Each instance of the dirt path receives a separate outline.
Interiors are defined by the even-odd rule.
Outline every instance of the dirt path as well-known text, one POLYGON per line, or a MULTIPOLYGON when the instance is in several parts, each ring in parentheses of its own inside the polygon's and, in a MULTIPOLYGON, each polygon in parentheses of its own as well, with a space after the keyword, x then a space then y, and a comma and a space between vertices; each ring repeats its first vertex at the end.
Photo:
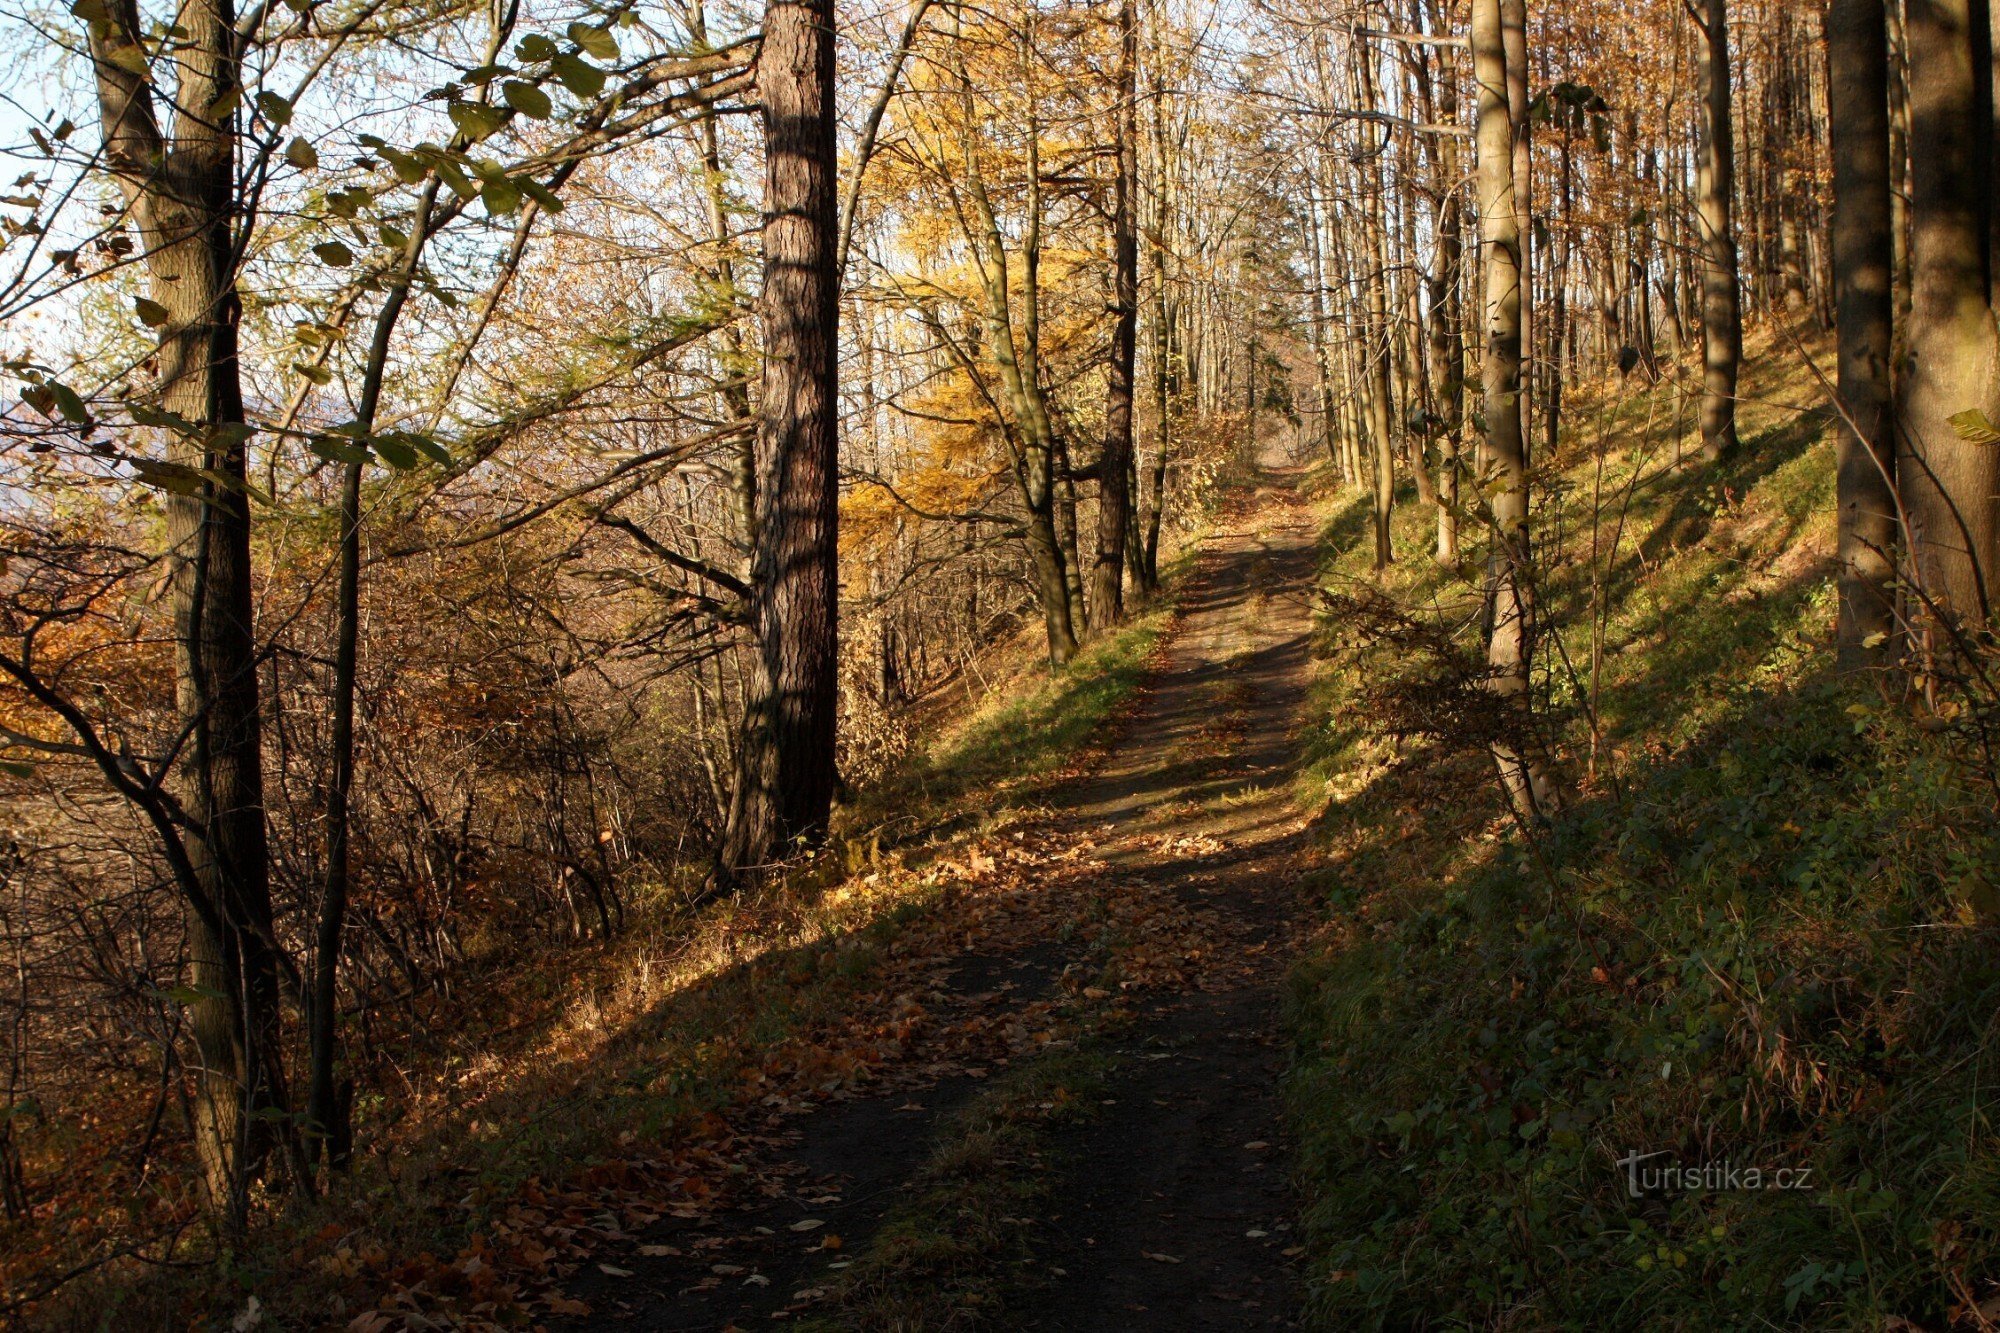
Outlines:
MULTIPOLYGON (((1209 541, 1183 593, 1181 618, 1158 675, 1105 764, 1066 799, 1044 833, 1084 861, 1101 911, 1144 902, 1146 921, 1172 920, 1159 940, 1142 930, 1106 977, 1126 976, 1120 1021, 1101 1042, 1108 1061, 1093 1115, 1051 1128, 1036 1168, 1052 1173, 1032 1226, 1022 1280, 1011 1281, 999 1327, 1061 1331, 1292 1328, 1292 1209, 1285 1180, 1278 999, 1302 824, 1289 799, 1294 724, 1305 688, 1315 534, 1311 512, 1281 474, 1240 503, 1209 541), (1150 968, 1173 982, 1146 984, 1150 968)), ((768 1185, 723 1215, 669 1221, 609 1268, 572 1285, 596 1313, 577 1327, 664 1330, 752 1329, 808 1314, 882 1225, 963 1108, 981 1096, 987 1069, 974 1068, 929 1081, 907 1079, 806 1116, 775 1150, 768 1185)), ((1068 931, 960 953, 932 997, 941 1014, 1031 1012, 1058 994, 1087 947, 1068 931)))

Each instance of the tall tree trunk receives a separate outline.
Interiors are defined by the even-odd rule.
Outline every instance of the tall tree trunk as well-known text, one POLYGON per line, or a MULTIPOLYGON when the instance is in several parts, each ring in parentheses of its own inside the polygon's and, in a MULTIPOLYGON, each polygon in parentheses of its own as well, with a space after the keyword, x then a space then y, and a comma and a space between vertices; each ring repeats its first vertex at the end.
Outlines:
POLYGON ((1138 293, 1138 240, 1134 218, 1136 171, 1136 88, 1137 34, 1133 0, 1122 0, 1119 11, 1120 43, 1116 123, 1117 151, 1113 196, 1114 317, 1105 416, 1105 429, 1100 462, 1095 564, 1088 603, 1091 627, 1099 632, 1117 624, 1124 618, 1123 577, 1131 504, 1127 483, 1131 469, 1138 293))
POLYGON ((246 1226, 249 1190, 286 1112, 281 1059, 280 969, 270 900, 261 754, 260 685, 256 670, 245 428, 238 359, 239 300, 234 263, 237 67, 233 9, 227 0, 185 0, 177 15, 175 115, 170 138, 160 130, 135 0, 112 0, 90 24, 89 38, 103 129, 103 161, 124 195, 151 283, 151 298, 165 310, 158 362, 159 405, 195 426, 168 439, 172 461, 207 472, 199 492, 168 497, 168 600, 174 625, 177 709, 186 738, 179 799, 188 816, 186 908, 193 999, 187 1004, 194 1047, 193 1140, 224 1237, 234 1242, 246 1226))
MULTIPOLYGON (((1436 560, 1455 563, 1459 554, 1458 512, 1460 501, 1461 450, 1465 411, 1465 347, 1462 297, 1464 219, 1459 140, 1454 134, 1433 137, 1434 191, 1437 197, 1436 252, 1430 283, 1429 347, 1432 385, 1440 419, 1438 427, 1440 473, 1437 494, 1436 560)), ((1460 108, 1457 73, 1447 66, 1436 84, 1437 120, 1446 125, 1457 126, 1460 108)))
POLYGON ((1527 741, 1533 618, 1527 463, 1522 413, 1521 316, 1529 276, 1522 266, 1521 225, 1515 189, 1514 132, 1508 97, 1510 51, 1502 35, 1502 0, 1472 0, 1471 44, 1477 85, 1476 169, 1485 276, 1484 317, 1486 344, 1482 367, 1488 462, 1492 470, 1493 541, 1488 591, 1491 626, 1488 644, 1489 683, 1509 712, 1508 727, 1520 735, 1498 739, 1493 747, 1502 782, 1516 813, 1528 821, 1548 814, 1553 795, 1527 741))
POLYGON ((1512 135, 1511 148, 1514 208, 1518 218, 1516 254, 1524 286, 1520 296, 1520 399, 1518 413, 1524 451, 1532 437, 1532 404, 1535 381, 1541 372, 1536 362, 1536 316, 1532 278, 1534 263, 1532 140, 1533 115, 1529 76, 1527 0, 1500 0, 1501 38, 1506 56, 1506 88, 1512 135))
POLYGON ((758 87, 766 149, 763 245, 765 274, 762 301, 764 360, 757 428, 757 532, 751 614, 757 645, 756 666, 720 864, 725 877, 768 864, 795 845, 814 845, 827 832, 835 786, 837 627, 837 374, 838 280, 833 0, 769 0, 758 62, 758 87))
POLYGON ((1996 552, 1995 492, 2000 490, 2000 451, 1992 444, 1962 438, 1950 418, 1974 409, 1996 419, 1996 330, 1992 303, 1993 145, 1992 43, 1987 6, 1982 0, 1907 0, 1907 36, 1910 64, 1912 268, 1912 310, 1900 407, 1897 476, 1908 524, 1909 556, 1916 585, 1951 614, 1984 622, 1991 610, 1990 584, 1996 552))
POLYGON ((1832 0, 1826 22, 1831 87, 1831 132, 1834 180, 1833 239, 1837 312, 1839 392, 1843 414, 1838 439, 1839 608, 1837 638, 1840 663, 1849 669, 1879 664, 1892 654, 1894 549, 1897 529, 1893 480, 1891 348, 1894 304, 1894 253, 1888 100, 1888 52, 1884 0, 1832 0))
MULTIPOLYGON (((1394 561, 1391 524, 1394 498, 1393 429, 1394 410, 1391 377, 1391 331, 1387 299, 1387 226, 1383 194, 1385 189, 1380 160, 1383 144, 1382 132, 1364 123, 1361 158, 1358 167, 1364 212, 1363 232, 1367 337, 1364 367, 1368 399, 1366 405, 1373 465, 1374 570, 1379 574, 1394 561)), ((1359 44, 1354 51, 1363 109, 1378 110, 1371 52, 1359 44)))
POLYGON ((1701 98, 1703 106, 1697 188, 1697 213, 1702 261, 1702 305, 1704 392, 1700 420, 1704 455, 1713 462, 1731 452, 1737 444, 1736 399, 1742 349, 1739 277, 1733 219, 1734 163, 1727 0, 1705 0, 1703 23, 1706 52, 1701 67, 1701 98))

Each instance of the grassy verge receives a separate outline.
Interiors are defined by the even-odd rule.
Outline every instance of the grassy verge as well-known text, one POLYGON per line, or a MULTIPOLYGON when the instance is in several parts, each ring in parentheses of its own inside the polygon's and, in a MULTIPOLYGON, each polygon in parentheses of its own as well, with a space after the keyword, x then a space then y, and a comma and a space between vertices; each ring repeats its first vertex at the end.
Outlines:
MULTIPOLYGON (((1831 674, 1831 456, 1818 419, 1778 405, 1811 401, 1810 383, 1774 358, 1755 368, 1743 456, 1718 470, 1671 466, 1685 420, 1665 394, 1580 404, 1538 519, 1551 535, 1544 600, 1561 635, 1546 701, 1560 717, 1578 795, 1552 832, 1525 848, 1501 818, 1488 758, 1434 742, 1387 738, 1360 712, 1411 667, 1351 645, 1320 686, 1325 722, 1315 741, 1328 863, 1315 881, 1326 914, 1318 944, 1292 980, 1298 1056, 1291 1089, 1315 1251, 1312 1314, 1319 1327, 1986 1328, 2000 1250, 2000 1159, 1989 1124, 2000 953, 1980 914, 2000 840, 1991 793, 1872 683, 1831 674)), ((1405 605, 1464 610, 1467 581, 1426 561, 1421 516, 1405 515, 1394 587, 1405 605)), ((1329 581, 1363 575, 1358 508, 1329 527, 1329 581)))

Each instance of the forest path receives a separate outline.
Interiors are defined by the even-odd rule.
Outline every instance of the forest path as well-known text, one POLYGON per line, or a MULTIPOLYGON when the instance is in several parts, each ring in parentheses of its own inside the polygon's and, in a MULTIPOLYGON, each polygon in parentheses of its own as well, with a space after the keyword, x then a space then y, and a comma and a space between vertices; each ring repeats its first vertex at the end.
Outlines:
MULTIPOLYGON (((1225 511, 1179 595, 1180 614, 1155 676, 1096 772, 1057 794, 1026 845, 1056 848, 1013 930, 966 929, 963 950, 941 964, 930 1000, 936 1027, 1042 1028, 1068 988, 1073 1008, 1094 1007, 1102 1020, 1015 1041, 1009 1078, 1032 1071, 1039 1041, 1088 1050, 1097 1062, 1087 1115, 1051 1115, 1030 1152, 998 1169, 1041 1177, 1020 1193, 1027 1234, 973 1258, 982 1326, 1073 1332, 1295 1327, 1292 1204, 1286 1183, 1279 994, 1305 824, 1290 798, 1296 723, 1308 680, 1317 512, 1297 491, 1298 473, 1269 469, 1225 511)), ((835 1328, 942 1327, 935 1294, 887 1295, 889 1308, 918 1312, 884 1319, 881 1287, 938 1285, 935 1268, 871 1274, 874 1305, 842 1307, 827 1298, 891 1216, 939 1179, 933 1162, 971 1114, 1002 1094, 993 1070, 931 1059, 929 1079, 887 1070, 886 1087, 806 1114, 761 1175, 774 1182, 728 1214, 663 1224, 603 1276, 588 1271, 570 1288, 596 1312, 581 1328, 663 1330, 753 1329, 788 1320, 835 1328)))
POLYGON ((1038 1248, 1064 1273, 1009 1308, 1009 1327, 1040 1330, 1210 1330, 1293 1327, 1296 1295, 1286 1252, 1293 1247, 1280 1083, 1285 1063, 1278 990, 1289 958, 1286 929, 1296 919, 1294 864, 1306 831, 1291 792, 1298 720, 1307 687, 1317 531, 1313 511, 1295 492, 1296 474, 1266 473, 1268 481, 1210 537, 1182 599, 1182 619, 1157 682, 1106 765, 1081 789, 1071 820, 1113 829, 1098 848, 1129 892, 1150 887, 1170 892, 1192 917, 1206 953, 1183 986, 1148 997, 1134 1025, 1116 1040, 1104 1114, 1080 1131, 1067 1157, 1073 1166, 1048 1209, 1050 1235, 1038 1248))

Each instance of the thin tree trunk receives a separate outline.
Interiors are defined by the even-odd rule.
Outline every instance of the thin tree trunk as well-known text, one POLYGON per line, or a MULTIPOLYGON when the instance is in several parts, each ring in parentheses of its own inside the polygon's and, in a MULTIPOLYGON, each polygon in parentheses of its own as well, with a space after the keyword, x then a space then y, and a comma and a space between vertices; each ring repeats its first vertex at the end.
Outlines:
POLYGON ((1103 632, 1124 618, 1123 575, 1132 501, 1126 484, 1131 469, 1138 292, 1138 242, 1134 218, 1136 174, 1136 86, 1137 36, 1134 0, 1122 0, 1119 11, 1120 45, 1116 120, 1117 155, 1113 194, 1114 317, 1106 403, 1104 440, 1100 460, 1095 563, 1088 604, 1091 628, 1103 632))
MULTIPOLYGON (((1387 300, 1386 220, 1383 195, 1386 186, 1381 172, 1382 131, 1366 124, 1362 131, 1361 161, 1357 164, 1364 211, 1363 228, 1367 341, 1364 354, 1368 401, 1366 406, 1373 463, 1374 570, 1380 575, 1394 560, 1391 527, 1394 498, 1393 429, 1394 413, 1391 378, 1391 332, 1387 300)), ((1379 109, 1371 58, 1365 47, 1355 47, 1362 107, 1371 112, 1379 109)))
POLYGON ((838 261, 832 0, 771 0, 767 7, 757 76, 766 149, 764 214, 763 379, 758 418, 757 536, 753 561, 752 620, 757 641, 756 667, 720 863, 725 879, 776 859, 794 846, 815 844, 826 836, 835 788, 837 629, 837 389, 838 261))
POLYGON ((1893 483, 1891 348, 1894 304, 1887 33, 1883 0, 1832 0, 1825 24, 1831 81, 1831 126, 1835 208, 1833 217, 1839 388, 1843 416, 1838 437, 1839 608, 1837 638, 1840 663, 1849 669, 1881 664, 1894 652, 1893 555, 1897 529, 1893 483))
MULTIPOLYGON (((1478 90, 1476 143, 1480 222, 1484 254, 1486 346, 1482 366, 1488 461, 1492 469, 1493 544, 1488 589, 1491 623, 1488 646, 1489 684, 1507 708, 1509 729, 1527 732, 1533 620, 1527 465, 1522 413, 1521 314, 1528 277, 1522 266, 1521 227, 1515 192, 1514 134, 1508 96, 1510 53, 1502 35, 1502 0, 1472 0, 1471 44, 1478 90)), ((1516 813, 1526 821, 1547 815, 1553 793, 1525 741, 1504 736, 1493 744, 1502 782, 1516 813)))
POLYGON ((1705 0, 1703 27, 1706 51, 1701 67, 1702 115, 1697 210, 1702 261, 1702 305, 1704 394, 1701 411, 1701 431, 1704 456, 1715 462, 1734 450, 1737 442, 1736 401, 1742 346, 1739 276, 1733 218, 1734 162, 1727 0, 1705 0))

